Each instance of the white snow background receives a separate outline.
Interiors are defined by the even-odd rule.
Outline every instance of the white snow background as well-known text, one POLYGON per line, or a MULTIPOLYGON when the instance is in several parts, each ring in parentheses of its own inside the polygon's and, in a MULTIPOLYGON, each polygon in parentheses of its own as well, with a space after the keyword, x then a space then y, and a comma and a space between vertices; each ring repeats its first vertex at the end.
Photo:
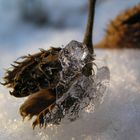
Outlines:
MULTIPOLYGON (((31 126, 31 122, 26 121, 23 123, 18 111, 19 106, 23 103, 24 99, 17 99, 9 95, 8 89, 0 85, 0 140, 72 140, 140 140, 140 69, 140 50, 129 50, 125 49, 121 50, 100 50, 96 49, 95 51, 97 60, 102 60, 110 69, 111 76, 110 85, 103 103, 98 107, 94 113, 86 113, 78 120, 74 122, 57 126, 51 126, 46 129, 38 129, 32 130, 31 126)), ((47 6, 52 21, 57 22, 60 20, 62 15, 66 21, 66 27, 61 29, 51 27, 53 26, 38 27, 31 23, 24 23, 20 18, 20 9, 18 6, 18 0, 0 0, 0 80, 4 74, 3 68, 8 68, 13 61, 20 56, 30 53, 37 52, 39 47, 46 49, 50 46, 59 47, 57 46, 65 45, 74 39, 75 40, 82 41, 86 20, 86 12, 81 13, 76 10, 80 7, 84 7, 88 0, 71 0, 66 2, 66 0, 49 0, 43 1, 47 6)), ((99 4, 96 9, 94 36, 94 42, 98 42, 103 37, 105 28, 109 21, 115 17, 119 12, 140 2, 140 0, 108 0, 99 4)))

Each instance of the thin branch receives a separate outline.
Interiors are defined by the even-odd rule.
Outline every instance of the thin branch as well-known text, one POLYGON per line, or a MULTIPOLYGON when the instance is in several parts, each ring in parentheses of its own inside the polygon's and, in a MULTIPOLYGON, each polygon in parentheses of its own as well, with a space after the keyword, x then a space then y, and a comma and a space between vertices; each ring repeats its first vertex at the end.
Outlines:
POLYGON ((88 14, 87 25, 85 34, 83 42, 86 46, 87 45, 88 48, 91 54, 95 53, 94 52, 93 44, 92 41, 92 37, 93 27, 94 21, 95 7, 96 0, 89 0, 89 5, 88 10, 89 8, 88 14))

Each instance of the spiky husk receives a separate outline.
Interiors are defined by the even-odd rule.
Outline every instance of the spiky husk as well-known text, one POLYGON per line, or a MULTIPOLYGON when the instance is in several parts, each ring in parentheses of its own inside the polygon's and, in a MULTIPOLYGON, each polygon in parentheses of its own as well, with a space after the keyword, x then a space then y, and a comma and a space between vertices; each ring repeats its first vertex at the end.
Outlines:
POLYGON ((56 85, 60 76, 58 72, 62 69, 60 62, 58 59, 59 51, 62 49, 60 48, 52 48, 48 50, 47 51, 42 49, 41 48, 41 52, 38 53, 33 55, 30 55, 22 57, 23 60, 18 62, 16 61, 15 60, 15 65, 11 65, 13 66, 13 69, 9 70, 6 72, 6 76, 4 77, 5 83, 2 84, 14 90, 10 93, 10 94, 16 97, 24 97, 36 92, 43 88, 52 87, 56 85))
POLYGON ((95 45, 95 47, 100 48, 140 48, 140 4, 139 4, 135 6, 134 7, 127 10, 123 12, 119 15, 113 20, 109 23, 108 27, 107 27, 105 36, 101 42, 99 44, 95 45))

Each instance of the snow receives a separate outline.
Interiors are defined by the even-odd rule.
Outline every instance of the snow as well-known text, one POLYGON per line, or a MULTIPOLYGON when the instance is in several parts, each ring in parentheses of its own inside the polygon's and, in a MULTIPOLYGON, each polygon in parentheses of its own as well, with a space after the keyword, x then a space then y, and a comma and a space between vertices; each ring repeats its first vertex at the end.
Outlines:
POLYGON ((140 86, 139 88, 140 82, 140 76, 139 72, 140 64, 136 62, 140 59, 140 51, 136 50, 113 50, 115 51, 106 50, 104 53, 100 50, 96 50, 98 58, 106 60, 110 69, 111 73, 111 77, 110 86, 102 104, 96 109, 94 113, 92 112, 83 114, 83 116, 78 120, 74 122, 60 125, 61 126, 49 126, 46 130, 37 128, 33 131, 31 127, 31 122, 26 121, 23 123, 17 111, 18 107, 23 101, 23 99, 17 99, 8 95, 8 90, 1 86, 1 90, 0 99, 1 99, 0 106, 1 114, 0 112, 0 117, 2 121, 0 123, 0 134, 1 132, 0 138, 6 140, 12 140, 16 139, 27 140, 34 138, 35 140, 40 139, 44 140, 45 139, 57 140, 62 139, 76 139, 81 140, 79 139, 92 140, 126 140, 124 139, 130 140, 134 139, 135 140, 139 140, 140 134, 139 135, 140 121, 140 86), (104 58, 100 57, 104 56, 104 58))
MULTIPOLYGON (((80 119, 71 123, 65 123, 59 126, 50 126, 45 129, 38 129, 32 130, 31 125, 31 121, 22 122, 22 119, 18 113, 18 109, 25 99, 18 99, 13 97, 8 94, 8 89, 0 85, 0 133, 0 140, 28 140, 32 139, 37 140, 140 140, 140 134, 139 132, 140 128, 140 71, 139 73, 140 65, 139 61, 140 59, 140 50, 129 50, 125 49, 121 50, 100 50, 96 49, 95 52, 97 61, 101 61, 109 67, 111 75, 110 83, 110 87, 109 87, 103 102, 95 111, 96 112, 83 113, 80 119)), ((39 28, 31 24, 26 24, 19 20, 19 16, 17 6, 17 0, 12 0, 11 2, 4 0, 0 0, 0 17, 1 21, 0 26, 0 78, 1 80, 4 73, 3 68, 8 68, 11 62, 22 55, 38 51, 38 48, 46 48, 49 46, 53 46, 58 47, 66 44, 73 39, 78 41, 82 40, 82 33, 84 32, 85 20, 86 15, 80 16, 80 19, 75 16, 74 21, 76 26, 71 27, 71 26, 66 29, 55 29, 52 27, 47 27, 39 28), (82 24, 79 21, 81 18, 82 24)), ((139 2, 140 0, 117 0, 119 1, 111 0, 106 1, 106 2, 99 4, 96 10, 94 39, 97 43, 102 37, 106 26, 109 22, 112 19, 121 11, 139 2)), ((80 6, 85 4, 87 2, 78 0, 76 4, 72 4, 76 1, 72 0, 64 6, 71 7, 75 5, 74 9, 80 2, 80 6)), ((52 0, 48 0, 51 4, 52 0)), ((69 19, 68 23, 71 24, 69 19)), ((62 9, 61 12, 65 12, 62 9)), ((64 4, 64 0, 62 5, 64 4)))

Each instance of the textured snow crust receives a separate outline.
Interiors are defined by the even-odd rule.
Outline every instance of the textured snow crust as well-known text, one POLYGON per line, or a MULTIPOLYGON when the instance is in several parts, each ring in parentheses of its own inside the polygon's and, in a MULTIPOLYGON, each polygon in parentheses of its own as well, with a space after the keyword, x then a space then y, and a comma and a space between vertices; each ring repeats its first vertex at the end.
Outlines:
POLYGON ((139 88, 140 82, 140 75, 139 70, 140 66, 139 62, 140 58, 140 50, 116 50, 112 51, 108 50, 106 51, 96 50, 97 57, 97 61, 103 61, 109 67, 111 75, 110 78, 110 85, 103 102, 101 105, 99 105, 95 111, 93 111, 88 108, 89 111, 82 113, 82 115, 79 119, 75 121, 70 123, 66 122, 59 126, 55 126, 49 125, 45 130, 37 128, 33 131, 31 127, 31 123, 27 121, 23 123, 17 111, 19 106, 23 101, 25 99, 17 99, 13 97, 8 95, 8 90, 1 86, 0 88, 1 92, 0 97, 1 102, 0 103, 0 111, 1 109, 0 117, 1 121, 0 122, 0 139, 8 140, 12 140, 16 139, 20 140, 28 140, 32 139, 37 140, 39 139, 44 140, 44 139, 49 140, 67 140, 65 139, 72 140, 74 139, 79 140, 114 140, 139 140, 140 134, 139 135, 140 121, 140 86, 139 88))

